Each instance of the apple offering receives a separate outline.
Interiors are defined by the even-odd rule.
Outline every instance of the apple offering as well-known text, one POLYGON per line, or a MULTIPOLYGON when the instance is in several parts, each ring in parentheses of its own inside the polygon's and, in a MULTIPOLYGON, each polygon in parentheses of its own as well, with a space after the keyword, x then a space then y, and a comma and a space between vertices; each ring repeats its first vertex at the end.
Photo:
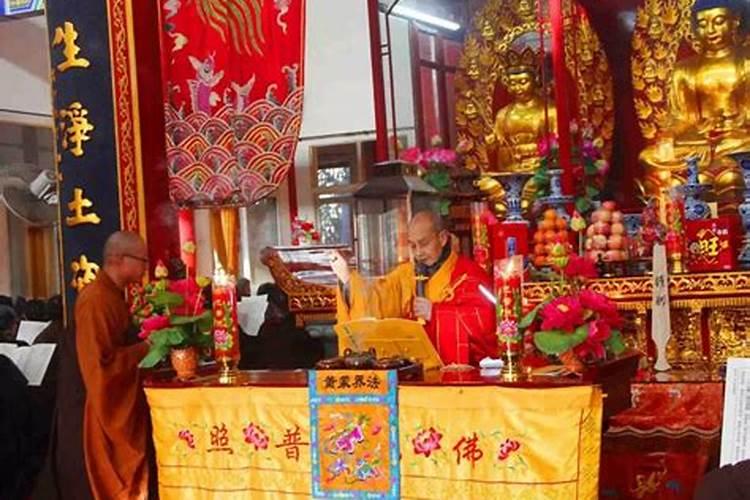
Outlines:
POLYGON ((627 260, 627 239, 622 212, 617 210, 615 201, 607 201, 602 203, 601 207, 592 213, 591 222, 586 231, 586 237, 584 245, 586 257, 597 263, 600 258, 606 262, 619 262, 627 260))

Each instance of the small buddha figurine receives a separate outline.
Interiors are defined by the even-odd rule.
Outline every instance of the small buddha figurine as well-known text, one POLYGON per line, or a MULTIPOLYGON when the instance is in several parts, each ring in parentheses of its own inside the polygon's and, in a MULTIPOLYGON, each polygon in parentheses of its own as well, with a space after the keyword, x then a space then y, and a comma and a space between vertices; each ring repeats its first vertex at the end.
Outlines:
POLYGON ((694 38, 700 48, 699 53, 676 63, 672 78, 669 99, 669 113, 659 142, 642 150, 640 157, 645 166, 644 186, 649 194, 657 195, 667 188, 684 183, 686 171, 686 158, 694 154, 700 158, 701 182, 712 183, 718 200, 727 210, 735 210, 744 186, 739 168, 727 154, 750 150, 750 124, 748 113, 750 101, 750 58, 747 49, 741 46, 738 39, 740 19, 730 0, 697 0, 693 6, 692 27, 694 38))
MULTIPOLYGON (((493 174, 512 172, 533 172, 538 168, 540 157, 538 149, 539 142, 549 134, 556 132, 556 113, 553 101, 547 102, 544 97, 544 90, 538 77, 539 67, 539 52, 527 45, 521 49, 509 48, 506 54, 502 82, 511 98, 511 102, 498 110, 494 121, 493 132, 485 138, 489 148, 494 148, 496 152, 496 163, 484 169, 483 176, 478 183, 478 187, 487 194, 497 213, 504 212, 502 188, 497 180, 493 179, 493 174)), ((530 186, 525 192, 525 200, 529 197, 530 186)), ((516 42, 522 42, 523 35, 516 42)))

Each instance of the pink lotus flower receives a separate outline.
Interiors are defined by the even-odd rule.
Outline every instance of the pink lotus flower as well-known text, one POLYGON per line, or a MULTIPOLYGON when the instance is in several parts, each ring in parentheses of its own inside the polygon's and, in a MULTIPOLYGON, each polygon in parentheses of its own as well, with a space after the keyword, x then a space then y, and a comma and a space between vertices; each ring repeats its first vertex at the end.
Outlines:
POLYGON ((423 162, 440 164, 448 166, 454 166, 457 160, 457 156, 454 151, 447 149, 440 149, 436 148, 425 151, 422 156, 422 160, 423 162))
POLYGON ((541 330, 562 330, 571 332, 583 323, 583 308, 581 304, 575 297, 565 296, 554 299, 539 312, 542 318, 541 330))
POLYGON ((214 342, 218 345, 223 345, 227 343, 229 336, 228 337, 228 332, 224 329, 218 329, 214 330, 214 342))
POLYGON ((538 144, 538 152, 540 156, 548 156, 552 153, 556 153, 559 148, 557 137, 555 134, 549 134, 548 136, 540 140, 538 144))
POLYGON ((519 449, 521 445, 517 440, 510 439, 506 439, 499 447, 497 457, 499 461, 503 461, 507 459, 511 454, 519 449))
POLYGON ((157 331, 167 327, 170 325, 170 319, 165 316, 160 316, 156 315, 144 320, 141 326, 141 331, 138 333, 138 337, 143 340, 145 340, 155 331, 157 331))
POLYGON ((267 449, 269 444, 269 437, 263 428, 251 422, 247 427, 242 430, 245 437, 245 442, 254 446, 255 450, 267 449))
POLYGON ((440 442, 443 436, 442 434, 432 427, 430 428, 419 432, 413 439, 412 441, 414 453, 418 455, 425 455, 423 456, 428 457, 434 452, 441 449, 440 442))

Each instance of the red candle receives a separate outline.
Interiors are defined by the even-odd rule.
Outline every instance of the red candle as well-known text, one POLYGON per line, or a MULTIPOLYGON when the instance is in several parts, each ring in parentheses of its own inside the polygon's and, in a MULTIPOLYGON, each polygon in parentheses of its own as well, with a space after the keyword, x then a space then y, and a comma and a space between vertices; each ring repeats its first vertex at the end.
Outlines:
POLYGON ((220 266, 214 274, 212 289, 213 329, 214 349, 214 357, 219 364, 227 365, 232 368, 236 367, 240 357, 239 340, 239 330, 237 322, 237 300, 235 283, 233 278, 225 273, 220 266))

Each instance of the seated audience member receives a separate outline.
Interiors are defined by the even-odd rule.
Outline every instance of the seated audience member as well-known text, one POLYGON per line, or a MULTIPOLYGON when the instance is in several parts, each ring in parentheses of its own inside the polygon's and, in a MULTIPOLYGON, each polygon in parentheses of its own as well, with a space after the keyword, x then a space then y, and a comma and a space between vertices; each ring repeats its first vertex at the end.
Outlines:
POLYGON ((246 278, 240 278, 237 283, 237 294, 240 299, 243 297, 249 297, 252 295, 251 288, 251 282, 246 278))
POLYGON ((728 465, 712 471, 705 475, 703 479, 699 484, 694 496, 694 500, 745 500, 750 499, 750 460, 745 460, 733 465, 728 465))
POLYGON ((13 308, 6 305, 0 305, 0 342, 15 342, 18 325, 17 315, 13 308))
POLYGON ((8 306, 13 307, 13 302, 11 297, 4 295, 0 295, 0 305, 8 306))
POLYGON ((34 479, 39 470, 34 451, 34 435, 32 421, 32 404, 26 378, 8 357, 0 354, 0 499, 24 499, 30 494, 34 479))
POLYGON ((76 347, 76 335, 74 326, 70 326, 60 331, 56 353, 59 357, 56 380, 55 409, 53 414, 48 451, 44 468, 37 481, 33 500, 88 500, 93 498, 90 489, 85 464, 83 445, 83 418, 86 395, 79 368, 76 347))
POLYGON ((27 319, 26 318, 27 300, 23 297, 16 297, 14 304, 14 309, 19 320, 27 319))
POLYGON ((37 299, 34 299, 27 301, 26 306, 25 315, 24 319, 31 321, 45 322, 50 320, 48 317, 47 312, 46 301, 37 299))
POLYGON ((239 365, 240 369, 287 369, 312 368, 324 355, 324 347, 321 339, 314 339, 303 329, 296 326, 294 315, 289 312, 287 295, 275 284, 267 283, 259 286, 258 295, 268 295, 268 308, 265 315, 265 319, 257 336, 250 336, 240 332, 241 359, 239 365))

